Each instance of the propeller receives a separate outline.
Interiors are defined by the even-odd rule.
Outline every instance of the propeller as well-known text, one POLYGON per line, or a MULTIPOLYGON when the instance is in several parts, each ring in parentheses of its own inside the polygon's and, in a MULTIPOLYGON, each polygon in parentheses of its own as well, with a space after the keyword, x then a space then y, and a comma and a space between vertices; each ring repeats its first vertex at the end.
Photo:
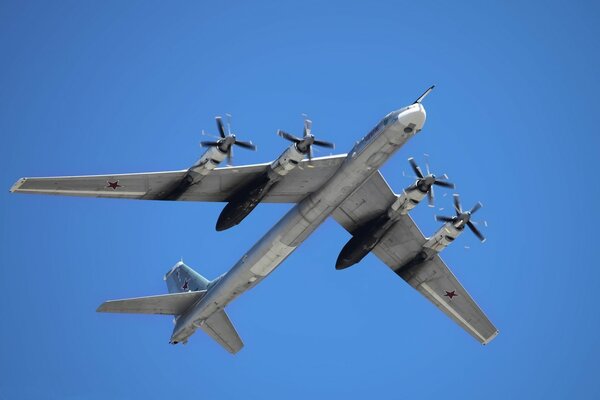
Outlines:
POLYGON ((454 189, 455 185, 452 183, 447 181, 448 177, 446 174, 440 175, 441 180, 435 175, 430 172, 428 160, 426 163, 426 176, 423 172, 414 159, 411 156, 408 160, 411 167, 416 176, 417 181, 406 190, 419 190, 424 193, 427 193, 429 206, 434 208, 434 192, 433 185, 454 189))
POLYGON ((256 151, 256 146, 250 141, 242 141, 237 139, 235 134, 231 132, 230 124, 231 114, 226 114, 228 118, 227 127, 227 134, 221 117, 217 115, 216 120, 219 137, 217 141, 201 141, 200 143, 202 147, 218 147, 220 151, 227 153, 227 163, 231 165, 233 157, 233 145, 235 145, 246 149, 256 151))
POLYGON ((452 217, 444 216, 437 216, 435 217, 437 221, 446 222, 451 222, 459 229, 464 229, 465 224, 476 235, 481 242, 484 242, 486 239, 476 226, 474 222, 475 221, 471 221, 472 215, 478 211, 482 206, 481 202, 477 202, 469 211, 463 211, 461 206, 459 194, 455 194, 453 199, 456 216, 452 217))
POLYGON ((293 135, 282 130, 278 130, 277 134, 284 139, 289 141, 295 143, 296 148, 299 152, 308 156, 309 162, 311 162, 313 157, 313 151, 312 146, 315 145, 321 147, 333 149, 336 146, 333 143, 316 139, 314 135, 311 134, 312 128, 312 121, 309 119, 305 119, 304 124, 303 137, 299 138, 293 135))

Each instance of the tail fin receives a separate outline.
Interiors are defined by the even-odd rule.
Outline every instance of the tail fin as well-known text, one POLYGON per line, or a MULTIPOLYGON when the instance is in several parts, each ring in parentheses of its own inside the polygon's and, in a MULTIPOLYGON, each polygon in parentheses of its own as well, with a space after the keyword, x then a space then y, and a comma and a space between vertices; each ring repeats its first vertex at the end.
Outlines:
POLYGON ((180 261, 168 272, 165 275, 164 279, 166 282, 169 293, 175 293, 193 291, 207 290, 210 281, 180 261))

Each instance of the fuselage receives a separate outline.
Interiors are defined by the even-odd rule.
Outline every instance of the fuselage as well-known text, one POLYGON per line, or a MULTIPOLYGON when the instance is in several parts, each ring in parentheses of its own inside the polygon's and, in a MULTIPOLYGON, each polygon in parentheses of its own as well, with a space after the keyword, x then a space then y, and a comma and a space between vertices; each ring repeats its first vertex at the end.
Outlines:
POLYGON ((202 299, 187 312, 178 318, 171 340, 175 342, 184 342, 209 317, 215 312, 222 309, 241 294, 256 285, 278 266, 339 206, 374 173, 411 137, 421 129, 426 119, 425 109, 419 102, 387 115, 361 140, 355 145, 334 175, 316 191, 297 204, 248 251, 241 258, 232 269, 220 278, 202 299))

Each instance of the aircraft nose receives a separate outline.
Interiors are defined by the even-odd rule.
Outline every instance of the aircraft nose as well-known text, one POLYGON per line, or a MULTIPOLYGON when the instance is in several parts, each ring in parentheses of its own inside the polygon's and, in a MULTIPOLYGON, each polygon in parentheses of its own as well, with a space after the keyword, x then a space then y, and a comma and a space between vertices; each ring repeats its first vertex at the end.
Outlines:
POLYGON ((421 130, 426 120, 426 112, 424 107, 421 103, 417 103, 408 107, 401 117, 401 121, 405 127, 405 133, 413 133, 417 132, 421 130))

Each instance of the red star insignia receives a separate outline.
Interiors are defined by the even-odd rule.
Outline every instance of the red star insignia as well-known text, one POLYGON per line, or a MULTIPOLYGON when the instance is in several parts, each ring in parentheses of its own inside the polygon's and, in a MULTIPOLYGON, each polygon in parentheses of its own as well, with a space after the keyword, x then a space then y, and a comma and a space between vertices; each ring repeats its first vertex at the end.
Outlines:
POLYGON ((113 188, 111 189, 115 190, 119 187, 123 187, 120 185, 118 180, 114 182, 108 181, 107 182, 107 188, 113 188))
POLYGON ((446 294, 443 296, 448 297, 450 298, 448 299, 451 299, 456 296, 458 296, 458 294, 456 294, 454 290, 452 291, 445 291, 446 294))
POLYGON ((184 290, 188 290, 189 286, 188 284, 188 280, 186 279, 184 282, 183 286, 182 284, 182 289, 184 290))

